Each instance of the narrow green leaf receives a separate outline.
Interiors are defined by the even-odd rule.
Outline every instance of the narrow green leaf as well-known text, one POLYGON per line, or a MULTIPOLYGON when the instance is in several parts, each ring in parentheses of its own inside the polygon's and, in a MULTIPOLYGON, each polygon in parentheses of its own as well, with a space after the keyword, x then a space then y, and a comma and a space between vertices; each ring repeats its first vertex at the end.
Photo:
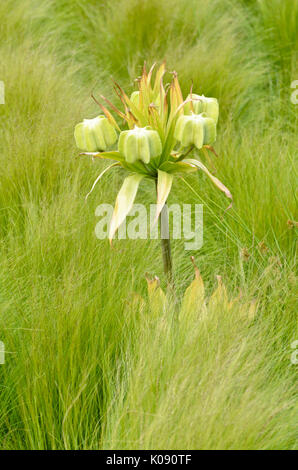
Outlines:
POLYGON ((197 171, 197 169, 182 161, 178 162, 174 162, 166 161, 168 162, 164 162, 161 166, 160 169, 164 171, 172 174, 181 173, 191 173, 197 171))
POLYGON ((122 88, 115 82, 114 82, 122 98, 134 116, 139 122, 141 126, 145 127, 147 123, 146 118, 142 112, 140 110, 130 99, 126 94, 122 88))
POLYGON ((115 206, 113 213, 109 231, 109 239, 110 244, 116 232, 130 211, 133 205, 137 192, 140 183, 144 176, 139 174, 134 174, 125 178, 124 182, 117 196, 115 206))
POLYGON ((156 94, 158 93, 161 81, 164 75, 166 70, 165 69, 165 61, 163 61, 163 62, 159 68, 158 69, 155 76, 155 81, 153 89, 154 94, 156 94))
POLYGON ((155 222, 157 221, 160 214, 166 202, 172 186, 173 177, 174 176, 166 172, 159 170, 158 171, 157 193, 157 205, 155 218, 155 222))
POLYGON ((115 160, 121 163, 125 161, 125 158, 117 151, 110 151, 106 152, 83 152, 78 155, 82 156, 80 155, 90 156, 94 158, 98 158, 105 159, 115 160))
MULTIPOLYGON (((183 162, 188 164, 191 166, 196 167, 201 170, 204 171, 211 180, 229 199, 233 200, 232 195, 228 189, 219 179, 212 175, 206 167, 199 161, 195 159, 187 159, 183 160, 183 162)), ((230 208, 232 204, 229 204, 231 205, 227 208, 230 208)))
POLYGON ((117 162, 112 164, 111 165, 104 169, 96 179, 93 184, 91 189, 87 195, 86 195, 85 199, 87 202, 87 199, 94 189, 96 185, 103 175, 107 172, 113 167, 117 166, 121 166, 120 163, 117 162))

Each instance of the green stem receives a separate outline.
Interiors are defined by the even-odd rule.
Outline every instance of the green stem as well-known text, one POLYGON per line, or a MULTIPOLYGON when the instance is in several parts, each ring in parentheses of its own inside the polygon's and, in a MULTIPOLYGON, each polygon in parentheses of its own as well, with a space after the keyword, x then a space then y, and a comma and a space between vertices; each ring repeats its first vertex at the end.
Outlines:
POLYGON ((173 286, 174 282, 173 277, 173 269, 171 251, 171 247, 169 234, 169 230, 168 209, 167 204, 165 204, 163 208, 159 217, 159 222, 161 241, 162 254, 164 270, 167 280, 168 286, 173 286))
MULTIPOLYGON (((166 202, 160 214, 159 219, 159 225, 161 241, 162 255, 163 262, 164 272, 166 276, 167 282, 168 287, 172 290, 174 290, 173 266, 172 262, 171 249, 169 228, 169 224, 168 207, 166 202)), ((157 181, 156 186, 157 188, 157 181)))

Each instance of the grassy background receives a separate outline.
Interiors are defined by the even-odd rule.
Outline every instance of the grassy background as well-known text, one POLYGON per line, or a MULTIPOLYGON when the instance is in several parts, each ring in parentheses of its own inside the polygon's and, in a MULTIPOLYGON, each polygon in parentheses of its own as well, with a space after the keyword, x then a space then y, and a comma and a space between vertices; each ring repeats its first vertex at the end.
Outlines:
MULTIPOLYGON (((290 363, 292 341, 298 339, 295 293, 297 289, 295 231, 286 221, 297 219, 295 192, 295 158, 297 131, 297 107, 290 102, 292 80, 298 79, 297 52, 298 2, 294 0, 113 0, 2 0, 0 4, 0 79, 6 83, 6 104, 0 106, 0 338, 6 344, 6 364, 0 366, 0 449, 292 449, 298 446, 295 428, 297 413, 295 386, 297 367, 290 363), (216 284, 216 275, 221 274, 231 296, 241 289, 244 299, 257 299, 259 306, 256 318, 249 326, 236 313, 228 314, 219 306, 205 323, 196 321, 180 325, 179 335, 150 316, 146 305, 142 309, 130 299, 135 291, 146 299, 145 271, 159 275, 164 284, 158 241, 117 241, 112 251, 106 241, 98 241, 94 235, 96 206, 101 202, 113 203, 123 177, 120 171, 106 176, 85 205, 84 197, 104 163, 79 160, 73 140, 73 127, 82 117, 93 117, 99 111, 90 98, 91 89, 111 96, 111 76, 130 90, 145 58, 149 62, 166 58, 169 70, 177 70, 185 94, 193 79, 195 92, 219 98, 221 110, 216 148, 220 156, 216 163, 218 177, 229 187, 235 199, 234 209, 221 218, 226 202, 202 174, 187 178, 188 185, 176 180, 169 202, 204 203, 204 247, 196 253, 185 252, 182 241, 173 241, 175 276, 180 294, 193 277, 189 256, 194 253, 210 295, 216 284), (263 241, 267 248, 265 253, 258 245, 263 241)), ((153 186, 143 184, 136 202, 154 202, 153 186)))

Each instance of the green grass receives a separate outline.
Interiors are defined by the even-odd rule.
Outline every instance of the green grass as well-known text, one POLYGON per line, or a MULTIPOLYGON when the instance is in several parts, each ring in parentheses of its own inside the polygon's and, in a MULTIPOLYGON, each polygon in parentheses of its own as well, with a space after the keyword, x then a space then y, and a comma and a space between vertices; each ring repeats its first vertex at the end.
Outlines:
MULTIPOLYGON (((0 449, 296 449, 297 396, 295 390, 298 367, 290 363, 292 341, 298 339, 297 322, 295 228, 290 228, 286 221, 298 219, 295 194, 296 172, 297 107, 291 103, 291 81, 298 79, 297 56, 298 1, 294 0, 195 0, 143 0, 91 1, 83 0, 2 0, 0 6, 0 78, 6 85, 6 104, 0 106, 0 340, 6 344, 6 363, 0 366, 0 449), (222 216, 227 203, 201 174, 176 181, 169 202, 204 203, 204 246, 197 252, 185 252, 182 241, 173 241, 175 275, 179 297, 193 277, 189 255, 194 254, 206 285, 207 296, 215 289, 216 275, 221 274, 231 296, 241 291, 245 300, 255 299, 259 306, 254 322, 247 324, 236 310, 231 313, 218 306, 206 320, 180 324, 178 330, 171 325, 172 311, 167 311, 161 319, 151 319, 147 303, 145 273, 158 274, 164 286, 159 241, 116 241, 113 249, 95 237, 95 207, 101 202, 113 203, 123 178, 120 170, 106 176, 85 205, 84 197, 103 165, 78 158, 73 139, 73 127, 83 117, 94 117, 99 110, 89 97, 92 90, 111 95, 110 77, 132 90, 134 77, 139 74, 144 60, 152 61, 166 59, 170 70, 177 69, 185 94, 193 79, 195 92, 218 97, 221 110, 216 148, 220 156, 215 162, 217 174, 234 195, 234 209, 222 216), (145 305, 133 300, 136 294, 144 296, 145 305), (250 253, 247 261, 240 255, 244 248, 250 253), (264 242, 269 251, 263 253, 258 243, 264 242)), ((154 202, 153 184, 142 185, 137 202, 154 202)))

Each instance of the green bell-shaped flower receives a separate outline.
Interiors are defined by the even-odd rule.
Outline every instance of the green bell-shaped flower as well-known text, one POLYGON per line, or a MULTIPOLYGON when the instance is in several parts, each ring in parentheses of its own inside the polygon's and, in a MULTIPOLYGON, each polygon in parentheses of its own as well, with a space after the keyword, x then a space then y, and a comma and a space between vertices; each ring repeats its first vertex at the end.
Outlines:
POLYGON ((141 160, 145 163, 149 163, 150 159, 161 155, 162 151, 162 144, 159 135, 157 131, 153 130, 149 127, 140 128, 136 126, 133 130, 121 131, 118 143, 118 148, 119 152, 123 155, 128 163, 133 163, 138 160, 141 160))
POLYGON ((213 118, 207 117, 205 113, 199 114, 183 115, 178 118, 175 129, 174 137, 181 143, 182 147, 188 147, 194 145, 199 149, 204 145, 210 145, 215 141, 216 137, 216 124, 213 118))
POLYGON ((105 151, 115 143, 117 139, 117 134, 114 128, 105 116, 101 115, 93 119, 85 119, 80 123, 75 126, 74 135, 77 147, 82 150, 92 152, 101 151, 105 151))
MULTIPOLYGON (((219 106, 217 98, 210 98, 203 95, 192 94, 187 96, 187 99, 192 99, 193 111, 195 114, 206 113, 207 116, 213 118, 217 124, 219 112, 219 106)), ((186 103, 184 109, 186 114, 191 114, 192 110, 191 109, 191 103, 186 103)))

